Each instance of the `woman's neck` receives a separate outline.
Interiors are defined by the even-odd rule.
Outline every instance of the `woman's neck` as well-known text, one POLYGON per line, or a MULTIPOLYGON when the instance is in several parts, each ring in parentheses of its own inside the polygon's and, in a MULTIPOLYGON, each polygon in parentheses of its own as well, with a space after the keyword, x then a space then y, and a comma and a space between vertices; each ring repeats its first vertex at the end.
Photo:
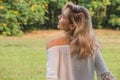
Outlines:
POLYGON ((64 38, 69 40, 71 42, 73 39, 73 37, 69 35, 65 34, 64 37, 64 38))

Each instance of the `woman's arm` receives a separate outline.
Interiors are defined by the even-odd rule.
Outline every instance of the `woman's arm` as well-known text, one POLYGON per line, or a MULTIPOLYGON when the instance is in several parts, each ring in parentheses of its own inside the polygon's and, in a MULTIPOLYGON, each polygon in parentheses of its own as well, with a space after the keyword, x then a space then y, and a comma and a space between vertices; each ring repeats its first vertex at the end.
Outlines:
POLYGON ((115 78, 113 76, 109 71, 106 65, 105 66, 104 60, 101 54, 101 51, 99 49, 95 55, 95 65, 96 71, 98 78, 98 80, 115 80, 115 78))
POLYGON ((46 67, 47 67, 46 78, 46 80, 58 80, 58 74, 59 60, 59 54, 57 49, 55 48, 51 49, 50 48, 47 52, 48 60, 46 67))

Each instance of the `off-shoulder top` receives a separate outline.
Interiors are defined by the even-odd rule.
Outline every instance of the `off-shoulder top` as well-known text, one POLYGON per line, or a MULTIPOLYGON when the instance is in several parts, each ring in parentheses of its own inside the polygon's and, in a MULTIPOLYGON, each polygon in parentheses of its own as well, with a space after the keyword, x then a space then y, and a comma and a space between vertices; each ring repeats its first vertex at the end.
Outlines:
POLYGON ((47 71, 46 74, 46 80, 94 80, 94 74, 96 70, 98 80, 115 80, 113 76, 109 71, 105 64, 102 56, 100 50, 97 50, 94 54, 94 55, 85 59, 79 59, 77 58, 79 57, 75 56, 71 58, 70 45, 63 45, 59 46, 54 46, 48 49, 47 52, 48 60, 46 66, 47 71), (109 78, 111 79, 106 79, 109 78))

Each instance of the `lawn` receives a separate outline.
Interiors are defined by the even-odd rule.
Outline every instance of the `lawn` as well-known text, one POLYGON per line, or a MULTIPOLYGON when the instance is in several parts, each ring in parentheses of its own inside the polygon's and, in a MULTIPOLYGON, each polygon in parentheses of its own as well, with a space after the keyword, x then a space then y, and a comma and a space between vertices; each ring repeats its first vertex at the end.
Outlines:
MULTIPOLYGON (((0 36, 0 80, 45 80, 46 66, 47 57, 46 54, 46 44, 49 40, 62 35, 62 31, 59 31, 50 30, 46 31, 34 31, 30 33, 26 33, 24 36, 20 37, 6 37, 0 36)), ((120 79, 120 31, 104 30, 95 30, 96 36, 98 40, 99 40, 101 44, 103 57, 110 71, 114 74, 117 79, 118 80, 120 79)))

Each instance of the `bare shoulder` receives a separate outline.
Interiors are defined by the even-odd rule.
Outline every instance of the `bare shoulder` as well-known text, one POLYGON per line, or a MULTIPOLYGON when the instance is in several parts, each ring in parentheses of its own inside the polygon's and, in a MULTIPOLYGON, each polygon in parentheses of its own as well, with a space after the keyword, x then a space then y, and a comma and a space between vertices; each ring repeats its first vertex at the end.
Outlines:
POLYGON ((65 39, 63 38, 65 37, 61 37, 48 41, 47 45, 47 49, 48 49, 55 46, 65 45, 69 45, 69 41, 65 39))
POLYGON ((53 39, 53 40, 48 41, 47 45, 47 49, 49 49, 51 47, 55 46, 57 43, 57 39, 53 39))

